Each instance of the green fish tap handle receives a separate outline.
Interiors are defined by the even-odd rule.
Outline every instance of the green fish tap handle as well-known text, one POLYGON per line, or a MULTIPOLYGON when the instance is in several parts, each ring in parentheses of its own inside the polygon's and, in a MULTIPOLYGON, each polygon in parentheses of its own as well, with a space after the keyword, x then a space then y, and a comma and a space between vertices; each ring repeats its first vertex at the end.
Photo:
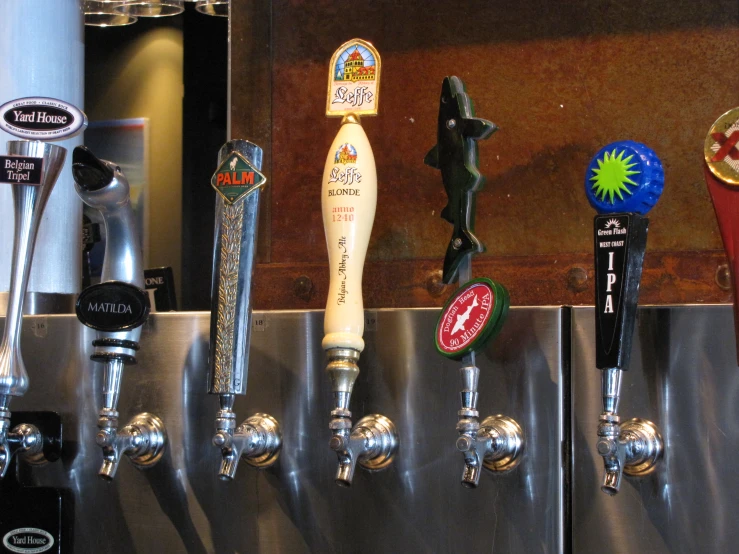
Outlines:
POLYGON ((618 493, 623 473, 631 475, 643 475, 651 472, 662 455, 663 442, 656 426, 647 420, 633 419, 621 424, 618 414, 622 374, 629 367, 641 275, 647 240, 648 220, 645 216, 658 200, 663 190, 664 174, 660 160, 651 148, 633 141, 618 141, 603 147, 592 159, 585 176, 585 192, 590 203, 598 212, 594 220, 595 305, 596 365, 602 372, 602 391, 603 411, 599 420, 597 450, 604 460, 605 474, 601 489, 610 496, 618 493))

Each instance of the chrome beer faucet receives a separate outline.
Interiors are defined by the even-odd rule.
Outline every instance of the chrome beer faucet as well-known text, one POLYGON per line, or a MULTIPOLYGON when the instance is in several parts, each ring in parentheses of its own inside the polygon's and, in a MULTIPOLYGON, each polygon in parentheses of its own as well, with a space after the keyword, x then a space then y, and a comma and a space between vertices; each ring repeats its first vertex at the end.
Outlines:
POLYGON ((443 182, 449 201, 440 216, 453 225, 452 237, 447 248, 442 276, 444 284, 459 282, 460 286, 447 302, 438 320, 436 331, 436 344, 438 352, 451 359, 463 361, 460 373, 462 383, 461 406, 458 415, 456 448, 464 455, 463 486, 477 488, 483 466, 492 471, 507 471, 518 465, 524 444, 523 431, 516 421, 506 416, 498 415, 485 418, 481 425, 478 419, 478 384, 480 371, 475 362, 476 353, 500 332, 507 315, 510 301, 508 293, 503 285, 486 278, 472 279, 472 256, 486 249, 474 233, 476 194, 486 181, 479 171, 477 141, 487 139, 497 128, 492 122, 475 117, 472 102, 460 78, 453 76, 443 79, 437 125, 437 143, 429 152, 423 162, 441 171, 443 182))
POLYGON ((219 150, 219 164, 210 184, 217 190, 215 238, 211 296, 211 314, 208 392, 220 396, 220 408, 216 416, 213 444, 221 449, 222 459, 218 475, 223 480, 233 480, 241 457, 253 467, 263 468, 274 464, 280 453, 282 438, 279 424, 272 416, 262 413, 254 414, 237 427, 233 408, 236 395, 244 395, 246 391, 252 318, 251 285, 256 247, 260 196, 267 179, 260 173, 263 153, 260 147, 246 140, 231 140, 219 150))
POLYGON ((604 146, 589 164, 585 179, 586 194, 591 205, 599 212, 594 222, 596 366, 602 370, 602 393, 603 411, 599 418, 597 452, 604 460, 604 476, 601 490, 610 496, 618 493, 623 475, 644 475, 652 472, 663 453, 663 442, 657 426, 649 421, 635 418, 622 423, 618 411, 623 370, 629 367, 639 288, 646 245, 649 219, 644 216, 658 200, 663 190, 664 175, 660 160, 652 150, 642 144, 631 141, 621 141, 604 146))
POLYGON ((0 478, 5 476, 14 455, 20 453, 30 456, 41 454, 43 444, 43 435, 34 425, 23 423, 10 429, 10 416, 9 404, 12 396, 23 396, 28 389, 29 379, 23 361, 20 346, 23 306, 30 272, 37 233, 45 206, 63 166, 66 156, 66 148, 37 141, 8 141, 8 157, 2 157, 2 171, 0 181, 12 183, 15 222, 10 291, 2 341, 0 345, 0 478))
POLYGON ((106 247, 101 282, 84 290, 77 300, 77 315, 82 323, 98 331, 91 359, 103 365, 103 406, 99 413, 96 441, 103 451, 103 463, 98 475, 105 480, 113 480, 123 455, 128 457, 137 468, 153 467, 161 458, 167 445, 167 434, 163 422, 157 416, 144 412, 134 417, 120 430, 117 411, 124 366, 135 364, 141 333, 141 327, 148 317, 149 301, 145 291, 141 248, 131 205, 128 181, 117 164, 99 159, 87 147, 79 146, 73 151, 73 173, 77 193, 85 204, 99 211, 104 221, 106 236, 106 247))

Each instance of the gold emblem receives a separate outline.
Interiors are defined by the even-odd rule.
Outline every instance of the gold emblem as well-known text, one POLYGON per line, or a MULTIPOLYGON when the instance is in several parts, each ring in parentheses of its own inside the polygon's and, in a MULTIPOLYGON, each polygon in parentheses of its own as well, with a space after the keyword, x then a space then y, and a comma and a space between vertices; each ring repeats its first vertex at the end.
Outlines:
POLYGON ((731 185, 739 185, 739 108, 733 108, 718 118, 711 128, 705 140, 704 147, 704 158, 711 172, 720 180, 731 185))

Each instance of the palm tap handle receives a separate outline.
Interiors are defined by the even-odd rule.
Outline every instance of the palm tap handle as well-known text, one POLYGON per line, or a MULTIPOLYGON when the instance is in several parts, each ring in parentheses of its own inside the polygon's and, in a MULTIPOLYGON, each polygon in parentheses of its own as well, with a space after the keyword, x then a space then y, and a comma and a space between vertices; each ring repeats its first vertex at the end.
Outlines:
POLYGON ((281 446, 281 433, 279 424, 272 416, 262 413, 255 414, 237 426, 234 409, 235 395, 246 394, 252 317, 251 288, 257 242, 258 218, 261 193, 267 182, 266 177, 261 173, 263 152, 259 146, 246 140, 231 140, 220 149, 217 169, 211 180, 211 186, 217 191, 215 237, 211 297, 211 318, 208 393, 219 395, 220 408, 216 415, 213 442, 221 451, 221 462, 218 474, 222 480, 233 480, 241 458, 256 467, 267 467, 277 460, 281 446))
POLYGON ((645 474, 652 470, 662 453, 662 441, 656 426, 645 420, 629 420, 621 427, 618 412, 622 371, 628 369, 629 365, 641 275, 647 240, 648 220, 645 216, 658 200, 663 190, 664 174, 660 160, 652 150, 642 144, 631 141, 619 141, 603 147, 591 161, 585 176, 585 190, 589 202, 599 213, 594 220, 596 365, 602 371, 602 392, 603 410, 599 421, 597 450, 604 460, 605 471, 602 490, 611 495, 618 493, 623 472, 634 475, 645 474))
POLYGON ((739 278, 739 259, 736 254, 739 241, 739 183, 739 114, 739 108, 734 108, 722 115, 712 126, 705 140, 704 147, 704 157, 705 161, 704 172, 707 185, 714 207, 726 253, 729 260, 731 277, 734 293, 734 315, 737 355, 739 362, 739 278))

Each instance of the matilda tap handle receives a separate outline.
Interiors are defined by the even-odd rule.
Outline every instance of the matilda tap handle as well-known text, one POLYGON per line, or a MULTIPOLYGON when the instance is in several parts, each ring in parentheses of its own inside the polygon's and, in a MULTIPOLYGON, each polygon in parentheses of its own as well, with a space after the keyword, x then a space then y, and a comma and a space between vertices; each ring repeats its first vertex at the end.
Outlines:
POLYGON ((92 344, 94 349, 91 359, 103 365, 103 406, 99 413, 97 443, 103 451, 103 463, 99 472, 100 478, 113 480, 123 454, 128 456, 136 466, 142 468, 154 465, 161 459, 167 442, 166 430, 162 422, 157 416, 147 413, 138 414, 123 429, 118 429, 118 413, 117 409, 124 366, 136 364, 136 353, 139 349, 141 329, 149 314, 149 299, 145 291, 141 248, 130 198, 129 183, 118 165, 112 162, 99 159, 85 146, 77 146, 73 153, 73 174, 77 194, 85 204, 100 212, 105 225, 106 245, 101 283, 86 288, 79 296, 76 307, 80 322, 98 331, 92 344))
POLYGON ((7 156, 0 156, 0 183, 11 183, 15 218, 11 272, 10 290, 2 341, 0 345, 0 479, 5 475, 15 452, 38 453, 42 443, 42 436, 34 425, 22 424, 10 429, 10 416, 9 404, 11 397, 24 395, 29 385, 29 380, 23 361, 20 346, 23 307, 33 255, 37 233, 45 206, 63 166, 66 156, 66 148, 37 141, 18 140, 7 142, 7 156))
POLYGON ((363 348, 364 315, 362 292, 362 273, 375 215, 377 196, 377 174, 372 150, 359 118, 359 114, 376 114, 380 77, 380 56, 371 44, 357 38, 344 44, 335 52, 330 64, 327 115, 343 116, 341 127, 329 150, 324 168, 322 191, 322 210, 329 260, 330 282, 325 314, 323 348, 327 351, 328 363, 326 370, 330 378, 334 403, 330 428, 333 434, 330 445, 340 460, 335 482, 342 485, 350 486, 357 463, 370 470, 380 470, 391 463, 398 444, 397 432, 390 419, 377 414, 365 417, 352 429, 350 399, 354 383, 359 373, 358 361, 363 348))
POLYGON ((602 391, 603 411, 599 419, 597 451, 604 459, 605 471, 602 490, 611 496, 618 493, 623 472, 632 475, 643 475, 652 471, 662 454, 663 443, 657 427, 649 421, 634 418, 621 425, 618 413, 622 374, 629 366, 641 275, 647 239, 648 221, 645 215, 654 205, 662 193, 664 178, 661 162, 654 152, 645 145, 631 141, 620 141, 605 146, 595 155, 586 172, 585 189, 589 202, 599 213, 594 220, 596 367, 602 370, 602 391))
POLYGON ((262 188, 266 185, 266 178, 261 172, 263 151, 258 145, 245 140, 231 140, 219 150, 218 167, 211 180, 212 187, 217 191, 215 237, 211 297, 211 315, 208 392, 220 396, 220 409, 217 414, 213 444, 221 449, 222 456, 219 477, 224 480, 233 480, 240 459, 244 458, 253 467, 267 467, 277 460, 281 446, 281 431, 278 423, 271 415, 259 413, 253 415, 237 427, 234 407, 235 395, 246 394, 252 314, 251 286, 257 240, 259 206, 262 188))
POLYGON ((739 364, 739 278, 739 259, 736 254, 739 243, 739 147, 739 108, 733 108, 718 118, 709 131, 704 143, 704 171, 705 179, 713 204, 720 230, 725 251, 729 262, 731 279, 734 293, 734 321, 736 338, 737 358, 739 364))
POLYGON ((425 163, 440 170, 448 202, 440 215, 454 226, 444 261, 443 280, 447 284, 459 280, 460 287, 446 303, 438 321, 435 335, 437 350, 446 357, 463 362, 460 371, 462 390, 460 394, 461 408, 458 413, 457 430, 459 434, 456 445, 458 450, 463 453, 465 465, 461 484, 471 488, 477 487, 483 466, 492 471, 508 471, 518 464, 523 447, 523 430, 513 419, 502 415, 488 417, 481 424, 478 420, 478 384, 480 371, 475 362, 475 354, 500 332, 508 312, 509 296, 505 286, 485 278, 471 280, 472 255, 484 251, 484 246, 474 233, 476 195, 486 180, 479 170, 477 141, 489 138, 497 128, 492 122, 475 117, 472 101, 459 77, 452 76, 443 79, 437 124, 437 143, 426 156, 425 163))

